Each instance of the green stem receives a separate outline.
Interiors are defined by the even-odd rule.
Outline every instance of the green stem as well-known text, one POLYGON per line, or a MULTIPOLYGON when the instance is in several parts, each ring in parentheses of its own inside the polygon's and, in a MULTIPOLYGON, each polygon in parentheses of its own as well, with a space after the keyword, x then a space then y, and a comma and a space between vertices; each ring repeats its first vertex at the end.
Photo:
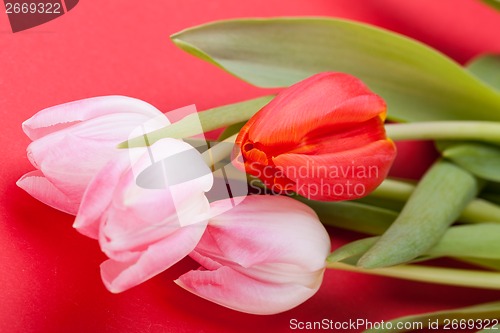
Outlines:
MULTIPOLYGON (((459 218, 460 222, 471 223, 491 222, 500 223, 500 206, 483 199, 478 198, 471 201, 462 212, 459 218)), ((382 182, 382 184, 368 196, 371 197, 405 202, 408 199, 416 186, 410 183, 391 179, 387 179, 382 182)))
POLYGON ((406 201, 414 190, 416 185, 410 183, 405 181, 401 181, 393 179, 387 178, 369 195, 372 197, 394 200, 399 201, 406 201))
POLYGON ((404 265, 374 269, 365 269, 350 265, 338 262, 327 262, 326 267, 330 269, 337 269, 346 271, 363 273, 409 280, 449 285, 478 288, 500 290, 500 273, 492 272, 460 269, 446 268, 441 268, 417 265, 404 265))
MULTIPOLYGON (((242 102, 219 107, 200 112, 196 114, 191 114, 173 124, 152 132, 145 134, 150 145, 163 138, 186 138, 245 121, 249 119, 273 98, 273 96, 262 97, 242 102)), ((144 135, 140 137, 134 138, 119 144, 118 148, 140 147, 144 145, 145 140, 144 135)), ((168 113, 165 115, 168 117, 168 113)))
POLYGON ((395 141, 414 140, 474 140, 485 141, 500 144, 500 123, 487 121, 436 121, 434 122, 422 122, 395 124, 386 124, 385 128, 388 137, 395 141))
POLYGON ((234 134, 223 141, 218 143, 209 149, 202 153, 202 157, 205 163, 210 167, 214 166, 218 162, 229 156, 233 150, 234 144, 237 134, 234 134))

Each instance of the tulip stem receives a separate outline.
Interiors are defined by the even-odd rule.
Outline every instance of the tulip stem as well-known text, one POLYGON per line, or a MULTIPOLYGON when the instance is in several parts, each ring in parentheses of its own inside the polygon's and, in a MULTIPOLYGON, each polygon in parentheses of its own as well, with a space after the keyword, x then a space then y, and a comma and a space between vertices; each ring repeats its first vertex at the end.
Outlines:
POLYGON ((436 121, 434 122, 418 122, 412 123, 390 124, 385 125, 387 135, 395 141, 414 140, 477 140, 490 142, 500 144, 500 123, 488 121, 436 121))
MULTIPOLYGON (((250 118, 273 98, 273 96, 264 96, 262 97, 234 104, 226 105, 192 114, 170 125, 146 134, 149 146, 163 138, 188 138, 206 132, 246 121, 250 118)), ((141 147, 145 145, 144 135, 123 142, 118 145, 118 148, 124 148, 141 147)))
POLYGON ((327 262, 326 267, 330 269, 335 269, 369 274, 403 279, 424 282, 458 286, 500 290, 500 273, 494 272, 472 270, 448 268, 442 268, 418 265, 403 265, 374 269, 365 269, 339 262, 327 262))
POLYGON ((238 134, 235 134, 218 143, 206 151, 202 153, 202 157, 205 163, 211 168, 218 162, 230 155, 233 149, 235 140, 238 134))
POLYGON ((405 181, 401 181, 393 179, 386 178, 371 194, 372 197, 401 201, 406 201, 414 190, 415 189, 415 185, 405 181))
MULTIPOLYGON (((500 223, 500 206, 486 200, 480 198, 476 198, 469 203, 462 212, 459 218, 459 221, 467 223, 478 223, 485 222, 500 223)), ((405 201, 408 199, 415 188, 415 185, 407 182, 391 179, 387 179, 382 182, 380 186, 371 193, 369 197, 399 201, 405 201)))

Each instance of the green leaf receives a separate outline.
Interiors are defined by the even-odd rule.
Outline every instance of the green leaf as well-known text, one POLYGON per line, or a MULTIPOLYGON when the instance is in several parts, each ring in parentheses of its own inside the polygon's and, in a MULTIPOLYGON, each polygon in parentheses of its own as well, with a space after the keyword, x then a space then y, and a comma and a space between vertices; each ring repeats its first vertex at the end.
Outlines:
MULTIPOLYGON (((484 82, 488 84, 495 89, 500 90, 500 54, 490 54, 488 55, 483 55, 473 59, 472 61, 467 64, 466 68, 473 74, 484 82)), ((498 6, 500 11, 500 1, 496 1, 498 6)))
POLYGON ((305 203, 315 210, 319 217, 322 223, 340 228, 363 233, 377 235, 383 233, 397 217, 398 213, 394 211, 386 209, 355 202, 343 201, 345 202, 324 202, 308 200, 299 196, 297 199, 305 203))
MULTIPOLYGON (((476 332, 477 333, 487 333, 485 332, 491 333, 492 331, 499 330, 500 328, 500 324, 497 324, 493 326, 489 326, 486 328, 476 332)), ((497 321, 496 321, 494 322, 499 322, 497 321)))
POLYGON ((442 150, 442 155, 446 158, 479 177, 487 180, 500 181, 500 148, 490 145, 482 143, 458 143, 460 144, 451 145, 442 150))
POLYGON ((239 132, 244 125, 245 125, 247 121, 244 121, 239 123, 233 124, 227 127, 221 134, 218 138, 219 142, 220 141, 224 140, 233 135, 239 132))
MULTIPOLYGON (((478 264, 474 259, 487 259, 500 260, 500 225, 484 223, 475 225, 463 225, 450 227, 436 245, 429 249, 423 256, 425 260, 440 257, 467 257, 471 263, 478 264)), ((351 242, 337 249, 331 253, 327 260, 331 262, 338 261, 342 261, 348 258, 361 256, 365 253, 377 242, 380 237, 370 237, 351 242)))
POLYGON ((500 259, 500 224, 483 223, 475 225, 462 225, 449 228, 436 245, 427 252, 428 255, 436 257, 440 256, 461 257, 492 259, 500 259))
MULTIPOLYGON (((500 223, 500 202, 496 204, 483 199, 478 198, 469 203, 462 212, 459 218, 459 222, 472 223, 493 222, 500 223)), ((372 200, 387 200, 405 202, 411 195, 415 189, 415 185, 409 182, 392 179, 385 179, 379 187, 366 197, 372 200)), ((500 183, 490 182, 486 185, 486 189, 488 192, 488 198, 495 198, 495 193, 500 193, 500 183)))
POLYGON ((462 212, 459 218, 459 221, 465 223, 480 223, 487 222, 500 223, 500 206, 489 201, 481 198, 477 198, 470 203, 462 212))
MULTIPOLYGON (((500 315, 500 302, 492 302, 463 308, 434 312, 402 317, 386 322, 385 329, 369 329, 364 331, 363 333, 393 333, 415 331, 424 329, 429 327, 434 330, 444 325, 449 321, 463 319, 466 324, 468 319, 482 319, 482 321, 474 322, 474 325, 470 327, 476 329, 484 327, 485 323, 484 319, 497 319, 500 315), (397 329, 398 326, 403 327, 409 327, 406 329, 397 329), (480 322, 484 323, 482 327, 478 326, 480 322), (387 328, 391 325, 391 329, 387 328)), ((451 323, 449 323, 448 328, 451 332, 457 332, 461 329, 451 329, 451 323)), ((495 322, 489 324, 490 328, 496 323, 495 322)), ((485 332, 489 332, 492 330, 488 330, 485 332)))
POLYGON ((352 202, 366 204, 372 206, 383 208, 391 210, 398 212, 403 208, 405 202, 400 200, 389 199, 379 198, 372 196, 369 195, 362 198, 351 201, 352 202))
POLYGON ((184 50, 216 65, 252 84, 263 87, 277 87, 288 86, 316 73, 326 71, 346 72, 358 77, 387 101, 390 118, 406 121, 459 120, 500 120, 500 94, 479 80, 448 57, 421 43, 398 34, 368 25, 340 19, 318 18, 276 18, 272 19, 243 19, 216 22, 181 31, 171 37, 175 44, 184 50))
POLYGON ((500 0, 481 0, 482 2, 499 11, 500 11, 500 0))
POLYGON ((395 265, 409 261, 425 253, 439 241, 449 227, 459 216, 462 211, 477 194, 479 187, 477 180, 469 173, 451 163, 444 161, 438 161, 426 173, 416 187, 396 220, 373 247, 359 260, 358 265, 367 268, 374 268, 395 265))
MULTIPOLYGON (((194 114, 189 115, 173 124, 147 134, 147 141, 150 145, 163 138, 185 138, 189 137, 220 128, 225 127, 245 121, 258 111, 271 100, 275 96, 266 96, 229 105, 217 107, 194 114)), ((143 136, 120 143, 117 147, 121 148, 138 147, 144 146, 145 138, 143 136)))
POLYGON ((362 255, 371 248, 380 237, 368 237, 370 238, 365 238, 354 241, 340 247, 331 253, 327 258, 327 262, 333 262, 342 261, 349 258, 356 257, 362 255))

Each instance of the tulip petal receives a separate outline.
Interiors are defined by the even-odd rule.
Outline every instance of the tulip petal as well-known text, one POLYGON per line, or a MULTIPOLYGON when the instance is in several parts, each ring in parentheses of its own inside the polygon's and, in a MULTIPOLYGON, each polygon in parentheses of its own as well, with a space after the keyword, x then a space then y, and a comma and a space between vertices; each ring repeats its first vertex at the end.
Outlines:
MULTIPOLYGON (((191 160, 191 165, 196 165, 203 169, 196 173, 201 174, 198 178, 165 188, 154 189, 141 187, 138 183, 137 178, 153 164, 152 160, 161 161, 169 157, 173 157, 169 164, 181 163, 185 168, 189 168, 184 160, 179 161, 175 158, 181 152, 195 150, 190 145, 182 141, 174 139, 163 139, 148 148, 133 148, 118 152, 115 158, 102 168, 92 180, 86 190, 74 226, 82 233, 93 238, 97 238, 97 231, 101 228, 106 231, 101 245, 108 255, 118 250, 109 244, 112 239, 120 239, 120 243, 126 242, 128 247, 132 247, 143 238, 153 241, 147 235, 151 233, 155 238, 161 238, 164 232, 168 233, 182 225, 199 222, 204 219, 204 214, 209 208, 204 192, 209 190, 213 182, 213 177, 206 165, 200 165, 191 160), (100 221, 107 210, 106 226, 101 226, 100 221)), ((164 177, 171 178, 177 177, 176 172, 183 171, 173 168, 174 174, 163 174, 163 170, 153 169, 153 174, 148 175, 152 181, 163 183, 164 177)), ((189 157, 201 159, 199 153, 189 157)))
POLYGON ((40 138, 46 135, 68 127, 77 122, 85 121, 105 115, 120 113, 137 113, 148 118, 153 118, 163 114, 153 106, 141 100, 124 96, 100 96, 71 102, 47 108, 37 113, 22 124, 24 132, 30 139, 35 140, 40 138))
POLYGON ((302 303, 312 296, 319 289, 325 268, 325 261, 330 249, 330 237, 312 209, 306 205, 288 197, 268 196, 250 196, 233 207, 230 198, 212 203, 212 209, 215 215, 209 221, 206 232, 190 256, 202 265, 200 270, 188 272, 175 281, 181 287, 203 298, 238 311, 256 314, 273 314, 288 310, 302 303))
POLYGON ((277 284, 267 283, 247 276, 229 267, 224 266, 212 271, 191 271, 181 276, 175 282, 180 286, 196 295, 218 304, 241 312, 264 315, 274 314, 286 311, 302 303, 313 295, 318 289, 321 283, 321 275, 316 284, 312 289, 298 284, 277 284))
POLYGON ((348 74, 327 72, 315 75, 284 90, 266 106, 253 117, 259 126, 249 123, 243 127, 236 142, 238 145, 243 141, 239 140, 248 132, 248 139, 254 142, 258 142, 267 147, 274 147, 282 150, 288 145, 297 143, 314 130, 322 123, 334 123, 338 126, 355 123, 363 122, 375 117, 385 117, 386 107, 385 102, 378 96, 372 93, 362 81, 348 74), (276 119, 281 119, 277 123, 276 119))
POLYGON ((299 154, 302 153, 308 155, 344 152, 364 146, 380 140, 386 140, 386 135, 383 121, 380 117, 375 117, 362 123, 340 126, 333 124, 324 128, 320 127, 312 132, 311 134, 302 139, 301 144, 285 153, 299 154))
MULTIPOLYGON (((131 150, 144 150, 144 154, 131 164, 116 187, 112 200, 112 204, 108 207, 106 221, 101 227, 103 235, 100 239, 101 247, 106 254, 114 259, 122 258, 128 256, 128 252, 158 240, 168 235, 183 226, 199 222, 208 218, 209 204, 205 194, 211 187, 213 183, 213 176, 209 169, 202 161, 201 155, 190 145, 182 141, 174 139, 162 139, 146 149, 136 148, 131 150), (186 173, 196 178, 181 179, 186 173)), ((132 161, 136 154, 131 154, 132 161)))
POLYGON ((121 262, 110 259, 101 264, 101 273, 102 279, 107 289, 115 294, 131 288, 151 278, 167 269, 185 257, 195 248, 205 229, 207 223, 201 222, 196 224, 190 225, 179 229, 162 240, 149 246, 140 254, 136 260, 125 262, 121 262))
MULTIPOLYGON (((324 267, 324 261, 330 250, 330 238, 314 212, 310 207, 291 198, 282 196, 249 196, 238 205, 222 214, 210 219, 208 230, 195 250, 201 255, 211 257, 215 252, 219 256, 240 266, 247 267, 271 262, 275 263, 300 265, 302 270, 315 271, 324 267), (295 244, 291 248, 290 244, 295 244)), ((232 204, 230 198, 212 203, 212 209, 217 211, 222 207, 232 204)))
POLYGON ((49 206, 69 214, 75 215, 78 209, 79 203, 73 201, 52 184, 47 178, 45 178, 42 172, 37 170, 28 173, 21 177, 16 183, 22 189, 38 200, 49 206))
POLYGON ((380 140, 359 148, 349 150, 344 152, 316 155, 292 154, 281 154, 272 160, 283 176, 295 183, 295 191, 299 194, 313 200, 352 200, 365 196, 375 189, 386 177, 396 153, 395 144, 390 140, 380 140))
POLYGON ((143 282, 166 269, 189 254, 195 247, 205 230, 210 206, 204 194, 212 185, 213 177, 206 165, 197 163, 201 156, 192 146, 182 141, 174 139, 162 139, 151 146, 124 150, 105 166, 92 180, 84 196, 75 224, 79 231, 93 238, 98 238, 101 249, 110 259, 101 265, 102 278, 107 288, 113 292, 121 292, 143 282), (178 173, 193 167, 201 169, 191 174, 197 177, 180 183, 178 173), (166 158, 171 158, 166 162, 170 167, 160 168, 154 167, 166 158), (139 179, 146 172, 148 181, 142 184, 139 179), (175 167, 176 162, 182 164, 184 169, 175 167), (193 151, 197 153, 186 155, 180 153, 193 151), (175 185, 169 185, 173 178, 175 185))
MULTIPOLYGON (((28 156, 33 165, 41 170, 48 179, 64 193, 74 201, 80 201, 87 185, 94 176, 114 154, 120 151, 115 146, 120 142, 127 139, 131 131, 140 126, 140 124, 149 121, 144 115, 126 114, 113 114, 86 121, 44 137, 31 143, 28 148, 28 156)), ((158 128, 169 122, 165 116, 154 118, 158 128)))
POLYGON ((130 260, 150 245, 163 239, 170 237, 184 227, 181 223, 181 219, 190 221, 189 225, 199 225, 199 223, 205 224, 208 217, 209 203, 204 195, 196 193, 197 197, 192 197, 184 202, 182 207, 177 206, 170 200, 168 195, 153 192, 153 193, 143 193, 143 196, 149 196, 151 203, 149 217, 142 214, 143 209, 137 209, 136 204, 131 206, 115 205, 109 207, 106 213, 106 220, 101 224, 99 241, 102 251, 110 258, 119 261, 130 260))
POLYGON ((111 203, 115 190, 119 183, 124 170, 130 166, 127 152, 123 152, 117 155, 115 159, 107 163, 99 172, 87 188, 76 217, 73 226, 76 229, 82 234, 94 239, 98 239, 99 235, 100 221, 102 215, 105 210, 111 203))

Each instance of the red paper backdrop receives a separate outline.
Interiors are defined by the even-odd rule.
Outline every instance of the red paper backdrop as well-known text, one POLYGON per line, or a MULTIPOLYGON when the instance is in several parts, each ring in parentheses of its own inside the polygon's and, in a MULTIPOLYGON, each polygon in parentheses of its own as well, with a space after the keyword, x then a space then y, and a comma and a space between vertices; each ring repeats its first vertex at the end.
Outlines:
MULTIPOLYGON (((375 0, 371 1, 329 0, 259 0, 245 1, 223 0, 199 1, 189 0, 179 1, 83 0, 70 12, 55 20, 23 32, 11 33, 6 13, 0 13, 0 107, 2 126, 2 144, 0 202, 0 332, 288 332, 291 318, 307 321, 327 318, 337 321, 362 318, 374 321, 386 320, 398 316, 467 305, 499 299, 499 292, 430 285, 328 270, 323 285, 317 295, 296 309, 274 316, 257 316, 237 313, 196 297, 173 284, 172 280, 197 265, 188 259, 140 286, 118 295, 107 293, 100 280, 99 265, 105 258, 95 241, 85 238, 72 229, 72 217, 58 212, 39 203, 15 186, 15 181, 24 173, 32 169, 24 153, 29 141, 21 131, 21 123, 40 109, 64 102, 98 95, 121 94, 144 99, 164 111, 194 103, 202 109, 263 95, 266 91, 253 87, 206 63, 183 53, 169 41, 169 35, 187 27, 223 18, 313 15, 342 17, 367 22, 405 34, 435 47, 462 63, 483 52, 500 52, 500 21, 497 13, 475 0, 375 0)), ((408 150, 404 145, 394 171, 398 175, 418 175, 432 156, 422 158, 420 153, 430 152, 429 145, 421 145, 408 150), (420 170, 405 168, 420 163, 420 170)), ((335 230, 334 247, 353 236, 335 230)))

